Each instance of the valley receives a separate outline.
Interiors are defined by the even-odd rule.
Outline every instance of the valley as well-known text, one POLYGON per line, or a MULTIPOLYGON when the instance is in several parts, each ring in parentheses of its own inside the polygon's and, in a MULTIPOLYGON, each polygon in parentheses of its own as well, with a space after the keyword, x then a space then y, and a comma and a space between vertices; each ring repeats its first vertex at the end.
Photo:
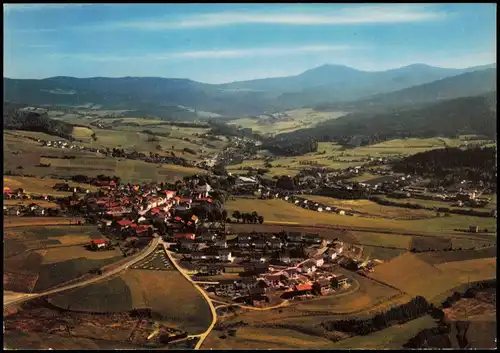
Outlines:
POLYGON ((23 5, 4 7, 6 33, 3 113, 4 349, 139 350, 402 349, 491 349, 496 347, 497 177, 496 63, 486 51, 495 32, 486 4, 445 4, 424 6, 300 4, 218 4, 214 5, 122 4, 110 9, 104 4, 23 5))

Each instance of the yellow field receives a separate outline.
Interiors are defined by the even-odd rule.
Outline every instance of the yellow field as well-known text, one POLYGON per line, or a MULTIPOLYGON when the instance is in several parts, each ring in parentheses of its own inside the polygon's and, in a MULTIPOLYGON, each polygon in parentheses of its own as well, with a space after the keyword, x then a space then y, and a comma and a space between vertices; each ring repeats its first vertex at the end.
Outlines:
POLYGON ((43 264, 50 264, 78 258, 85 258, 91 260, 95 260, 106 259, 115 257, 123 255, 119 249, 104 251, 93 251, 85 249, 81 244, 76 246, 64 247, 49 248, 47 253, 43 259, 43 264))
POLYGON ((336 214, 322 213, 304 209, 280 199, 265 200, 253 199, 238 199, 227 201, 225 206, 230 216, 235 209, 244 212, 251 212, 256 211, 264 217, 265 223, 269 221, 280 222, 297 222, 306 225, 326 225, 339 226, 366 227, 396 231, 429 232, 434 232, 437 234, 442 234, 442 232, 452 232, 457 228, 466 228, 470 225, 477 225, 481 228, 496 229, 496 222, 494 218, 486 218, 457 215, 450 217, 444 217, 419 220, 399 220, 342 216, 336 214))
POLYGON ((380 205, 372 201, 366 200, 344 200, 315 195, 304 195, 303 197, 309 200, 325 204, 331 206, 339 207, 343 209, 352 211, 358 213, 363 217, 372 217, 393 219, 408 220, 436 218, 435 212, 424 210, 418 210, 380 205))
MULTIPOLYGON (((4 176, 4 187, 9 187, 13 190, 18 188, 22 188, 28 193, 42 194, 58 196, 68 196, 72 194, 71 192, 62 192, 54 190, 53 187, 56 183, 64 183, 64 181, 62 180, 46 178, 43 179, 39 178, 28 177, 12 176, 4 176)), ((82 184, 69 181, 68 184, 75 187, 79 186, 83 188, 88 189, 91 191, 97 191, 97 187, 87 184, 82 184)), ((62 160, 56 159, 56 161, 63 161, 68 162, 71 160, 62 160)), ((54 161, 54 159, 50 159, 50 161, 54 161)))
POLYGON ((234 124, 246 128, 251 128, 255 132, 275 134, 290 132, 297 130, 314 126, 319 123, 328 120, 338 118, 346 114, 342 112, 323 112, 315 111, 310 108, 299 109, 285 112, 290 117, 290 121, 281 121, 269 124, 263 123, 256 119, 248 118, 242 118, 231 121, 230 124, 234 124))
POLYGON ((243 327, 238 329, 235 337, 228 336, 225 340, 216 337, 223 333, 215 331, 211 333, 203 345, 203 349, 305 349, 327 349, 331 347, 333 343, 325 338, 309 335, 292 330, 287 329, 265 328, 243 327))
POLYGON ((186 280, 181 274, 176 271, 158 271, 136 270, 130 270, 121 276, 131 291, 133 304, 133 308, 150 308, 155 312, 163 316, 162 320, 166 323, 187 331, 191 334, 198 334, 204 332, 208 327, 211 321, 211 314, 208 305, 193 285, 186 280))
POLYGON ((84 222, 84 219, 79 217, 70 218, 52 217, 25 217, 9 216, 4 217, 4 221, 3 228, 16 227, 32 226, 55 225, 69 225, 70 221, 74 224, 78 221, 84 222))
POLYGON ((77 139, 87 139, 91 137, 91 136, 94 132, 91 128, 75 126, 73 129, 73 131, 72 136, 77 139))
POLYGON ((39 205, 40 207, 47 208, 55 208, 59 207, 56 203, 43 200, 4 200, 3 204, 6 206, 26 206, 33 203, 39 205))
POLYGON ((391 285, 413 296, 421 295, 430 301, 435 297, 447 291, 464 283, 489 279, 496 278, 496 258, 491 258, 452 262, 433 266, 420 259, 416 256, 410 253, 406 253, 396 258, 375 268, 375 272, 369 274, 369 276, 383 282, 391 285))
POLYGON ((402 345, 406 343, 419 332, 427 328, 431 328, 435 326, 435 320, 431 317, 426 315, 417 319, 413 320, 401 325, 394 325, 383 330, 371 333, 365 336, 357 336, 339 341, 333 344, 332 349, 402 349, 402 345))

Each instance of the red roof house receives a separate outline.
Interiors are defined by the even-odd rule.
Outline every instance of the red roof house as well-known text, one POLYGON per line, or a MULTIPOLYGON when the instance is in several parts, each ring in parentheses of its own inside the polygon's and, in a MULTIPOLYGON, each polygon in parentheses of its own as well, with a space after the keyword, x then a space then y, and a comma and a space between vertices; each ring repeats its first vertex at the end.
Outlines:
POLYGON ((189 239, 194 240, 195 238, 195 234, 191 233, 175 233, 173 236, 173 238, 177 240, 182 239, 189 239))
POLYGON ((127 219, 122 219, 124 220, 121 220, 116 223, 122 227, 129 226, 134 223, 132 221, 127 219))
POLYGON ((137 234, 143 234, 147 232, 150 227, 151 229, 151 226, 143 225, 135 227, 135 230, 137 234))
POLYGON ((302 285, 298 285, 295 287, 296 291, 308 291, 312 290, 312 285, 310 284, 300 284, 302 285))

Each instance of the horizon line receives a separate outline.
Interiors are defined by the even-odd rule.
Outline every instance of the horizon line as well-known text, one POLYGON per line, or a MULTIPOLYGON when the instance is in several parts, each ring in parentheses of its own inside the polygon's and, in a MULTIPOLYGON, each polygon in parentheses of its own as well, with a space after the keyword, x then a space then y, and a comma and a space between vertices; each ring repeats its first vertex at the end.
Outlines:
POLYGON ((324 66, 336 66, 348 68, 363 72, 385 72, 404 68, 419 65, 444 69, 452 69, 459 70, 475 68, 486 66, 496 65, 496 61, 488 64, 484 64, 464 67, 448 67, 436 66, 424 63, 416 63, 404 65, 382 70, 364 70, 343 64, 336 64, 328 63, 320 65, 310 69, 305 70, 297 74, 293 74, 285 76, 271 76, 246 80, 241 80, 219 83, 209 83, 198 81, 184 77, 174 77, 152 76, 91 76, 83 77, 60 75, 41 78, 17 78, 4 76, 4 79, 19 80, 45 80, 55 78, 66 78, 85 79, 108 78, 112 79, 135 78, 153 78, 179 80, 186 80, 208 85, 221 85, 242 82, 266 79, 277 78, 291 77, 300 75, 308 71, 314 70, 324 66))

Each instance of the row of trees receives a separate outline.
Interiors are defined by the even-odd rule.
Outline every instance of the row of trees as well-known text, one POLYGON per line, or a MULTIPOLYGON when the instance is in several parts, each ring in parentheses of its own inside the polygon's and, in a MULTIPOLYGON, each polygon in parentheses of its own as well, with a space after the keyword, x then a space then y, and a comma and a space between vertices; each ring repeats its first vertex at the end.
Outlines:
POLYGON ((237 210, 232 213, 232 217, 236 219, 238 223, 241 219, 243 223, 254 223, 252 224, 258 223, 262 224, 264 221, 264 217, 260 215, 255 211, 251 213, 249 213, 241 212, 237 210))

